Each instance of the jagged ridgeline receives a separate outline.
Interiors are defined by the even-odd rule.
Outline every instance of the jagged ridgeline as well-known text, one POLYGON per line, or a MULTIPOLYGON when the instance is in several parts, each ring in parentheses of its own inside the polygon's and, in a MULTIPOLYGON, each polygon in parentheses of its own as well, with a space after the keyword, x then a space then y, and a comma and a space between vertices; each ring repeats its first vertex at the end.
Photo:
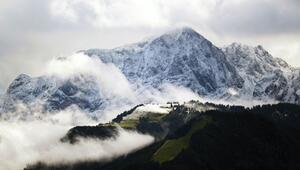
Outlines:
MULTIPOLYGON (((300 86, 299 82, 300 78, 299 70, 290 66, 284 61, 269 54, 262 46, 252 47, 235 43, 223 48, 219 48, 194 30, 190 28, 181 28, 141 42, 112 49, 92 49, 80 51, 81 53, 101 59, 105 63, 110 63, 115 65, 123 73, 130 83, 137 87, 142 87, 142 89, 153 88, 159 89, 163 84, 167 83, 185 87, 202 96, 211 99, 219 99, 232 101, 241 100, 249 101, 256 100, 267 102, 270 101, 276 101, 300 104, 300 86)), ((27 104, 37 101, 44 101, 44 108, 48 111, 65 109, 71 105, 76 105, 80 108, 91 112, 103 109, 109 101, 105 98, 101 92, 101 88, 97 87, 95 81, 90 77, 86 75, 71 78, 62 82, 53 77, 46 76, 32 77, 25 75, 20 75, 10 85, 0 105, 0 112, 4 112, 8 110, 13 110, 15 101, 21 101, 27 104)))
MULTIPOLYGON (((252 108, 247 108, 240 106, 231 106, 217 105, 208 103, 204 104, 196 101, 192 101, 181 105, 169 106, 160 106, 170 110, 168 113, 158 113, 153 117, 153 113, 149 114, 141 111, 143 106, 138 106, 131 110, 120 115, 118 121, 87 128, 81 131, 81 128, 75 127, 71 131, 81 137, 87 137, 80 134, 94 134, 88 137, 97 138, 99 137, 97 131, 102 133, 104 127, 109 129, 113 126, 122 127, 148 134, 155 134, 156 140, 152 145, 125 156, 120 157, 110 162, 105 162, 100 160, 81 162, 73 164, 55 165, 47 165, 43 163, 28 166, 26 170, 63 170, 67 169, 74 170, 85 169, 94 170, 98 169, 109 170, 132 170, 147 169, 151 170, 182 169, 250 169, 300 169, 300 106, 292 104, 281 104, 257 106, 252 108), (135 123, 128 125, 133 119, 135 123), (152 128, 152 126, 159 127, 161 128, 152 128), (151 124, 150 128, 146 128, 151 124), (75 133, 74 129, 78 129, 75 133), (94 132, 86 132, 90 130, 94 132)), ((104 131, 103 136, 108 135, 104 131)))

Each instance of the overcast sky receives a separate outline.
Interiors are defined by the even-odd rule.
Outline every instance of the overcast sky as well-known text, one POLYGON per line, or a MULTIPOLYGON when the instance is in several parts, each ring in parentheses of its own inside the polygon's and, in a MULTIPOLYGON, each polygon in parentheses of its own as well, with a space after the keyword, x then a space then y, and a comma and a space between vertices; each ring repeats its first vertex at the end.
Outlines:
POLYGON ((150 36, 162 33, 175 27, 190 26, 218 46, 223 46, 235 41, 251 45, 263 45, 273 56, 282 58, 295 67, 300 67, 300 0, 176 0, 46 0, 0 0, 0 91, 5 89, 9 83, 20 73, 26 73, 34 76, 39 75, 40 70, 44 67, 44 63, 51 58, 59 56, 69 55, 81 49, 96 48, 110 48, 138 41, 150 36))

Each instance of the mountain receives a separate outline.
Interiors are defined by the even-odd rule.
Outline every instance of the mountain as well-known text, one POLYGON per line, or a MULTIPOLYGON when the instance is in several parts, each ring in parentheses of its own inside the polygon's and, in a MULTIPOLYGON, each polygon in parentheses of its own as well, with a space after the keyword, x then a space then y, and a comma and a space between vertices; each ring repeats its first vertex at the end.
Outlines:
MULTIPOLYGON (((159 89, 163 84, 167 83, 188 88, 203 97, 211 99, 220 100, 218 99, 233 101, 241 100, 250 101, 257 100, 266 102, 275 101, 279 102, 300 103, 300 71, 290 66, 281 59, 275 58, 265 50, 262 46, 252 47, 235 43, 221 49, 217 47, 197 32, 190 28, 184 27, 166 33, 160 36, 137 43, 112 49, 92 49, 79 51, 87 55, 100 58, 105 63, 114 64, 137 90, 151 88, 159 89)), ((83 110, 92 111, 100 110, 109 104, 111 99, 104 95, 92 76, 83 74, 75 76, 63 81, 55 76, 48 76, 32 77, 22 74, 13 81, 0 101, 0 112, 4 112, 8 110, 13 110, 17 100, 22 103, 31 104, 38 101, 43 103, 43 107, 48 111, 63 109, 72 105, 76 105, 83 110)))
POLYGON ((206 96, 221 96, 226 94, 228 88, 242 88, 243 80, 239 75, 237 71, 232 64, 230 64, 222 50, 215 46, 213 44, 191 28, 182 28, 164 34, 158 37, 146 41, 123 47, 116 48, 111 50, 92 49, 84 51, 84 53, 90 56, 98 56, 103 62, 115 64, 125 75, 130 82, 141 84, 145 86, 158 87, 164 83, 169 83, 189 88, 201 95, 206 96))
POLYGON ((234 43, 222 49, 226 55, 228 60, 234 65, 237 70, 244 81, 244 85, 241 91, 240 90, 241 95, 246 97, 249 99, 254 98, 258 100, 264 100, 273 99, 277 101, 281 101, 293 103, 299 103, 299 80, 299 70, 296 69, 290 66, 283 60, 279 58, 275 58, 270 54, 261 46, 253 47, 236 43, 234 43))
POLYGON ((138 43, 109 50, 93 49, 83 51, 86 55, 99 57, 103 62, 115 64, 125 75, 131 82, 153 87, 158 87, 164 83, 169 83, 189 88, 200 95, 207 98, 230 100, 234 101, 240 99, 248 101, 255 100, 260 100, 265 102, 276 101, 282 102, 299 103, 299 98, 300 92, 299 85, 300 71, 288 65, 284 60, 274 57, 270 54, 261 46, 253 47, 236 43, 230 45, 221 49, 213 45, 213 44, 191 28, 182 28, 164 34, 158 37, 154 38, 138 43))
MULTIPOLYGON (((101 160, 87 161, 83 161, 70 164, 66 164, 48 165, 41 162, 34 165, 29 165, 25 170, 61 170, 65 169, 74 170, 90 169, 115 170, 137 170, 144 169, 151 170, 156 169, 160 170, 171 169, 184 169, 188 170, 197 169, 204 169, 204 170, 217 169, 299 169, 300 165, 300 148, 298 144, 300 141, 300 116, 300 106, 292 104, 281 104, 257 106, 250 109, 239 106, 231 106, 217 105, 208 103, 204 104, 196 101, 192 101, 182 105, 174 106, 169 113, 165 113, 160 119, 153 119, 153 113, 149 114, 141 114, 138 109, 142 109, 148 106, 140 106, 128 112, 124 115, 123 119, 128 121, 133 119, 132 114, 141 116, 133 126, 138 132, 149 134, 153 133, 153 129, 141 128, 145 131, 143 132, 138 127, 145 124, 155 121, 167 134, 157 140, 151 145, 147 147, 130 154, 122 156, 109 162, 101 160)), ((100 138, 113 136, 115 132, 111 131, 112 127, 118 126, 113 123, 89 127, 78 127, 72 128, 64 139, 69 138, 71 143, 74 141, 74 136, 100 138)), ((160 133, 161 129, 156 131, 160 133)))
POLYGON ((31 77, 25 74, 21 74, 10 84, 5 94, 4 94, 0 108, 5 111, 17 111, 15 106, 21 103, 26 105, 29 110, 37 109, 42 105, 41 111, 45 110, 48 111, 61 110, 66 108, 72 105, 77 105, 80 109, 89 111, 93 111, 98 109, 105 104, 104 98, 101 94, 95 81, 93 77, 78 75, 66 80, 59 79, 58 77, 53 76, 49 76, 31 77))

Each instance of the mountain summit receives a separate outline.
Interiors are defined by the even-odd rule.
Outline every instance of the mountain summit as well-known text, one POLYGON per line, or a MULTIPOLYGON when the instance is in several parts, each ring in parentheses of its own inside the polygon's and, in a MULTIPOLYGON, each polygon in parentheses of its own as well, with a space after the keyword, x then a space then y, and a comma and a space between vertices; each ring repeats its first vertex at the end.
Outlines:
POLYGON ((98 56, 103 62, 115 64, 125 75, 129 81, 139 83, 147 86, 158 87, 163 83, 169 83, 186 87, 191 89, 201 95, 218 96, 222 96, 227 88, 242 88, 243 80, 239 75, 234 67, 230 64, 222 50, 215 46, 209 41, 195 31, 190 28, 182 28, 167 33, 155 38, 129 46, 121 47, 110 50, 92 49, 84 51, 86 55, 93 56, 98 56))
POLYGON ((204 37, 194 30, 192 28, 188 27, 180 27, 182 28, 178 28, 165 33, 166 34, 164 34, 158 37, 163 37, 168 36, 172 37, 177 40, 181 38, 182 39, 187 39, 191 38, 191 39, 195 38, 200 39, 205 39, 204 37))

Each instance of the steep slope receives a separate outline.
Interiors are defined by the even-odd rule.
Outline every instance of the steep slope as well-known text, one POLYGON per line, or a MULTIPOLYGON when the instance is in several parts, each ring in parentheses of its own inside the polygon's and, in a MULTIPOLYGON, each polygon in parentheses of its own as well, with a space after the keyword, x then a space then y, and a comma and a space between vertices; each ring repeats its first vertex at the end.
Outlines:
POLYGON ((99 56, 103 62, 110 63, 114 63, 125 75, 130 82, 142 85, 157 87, 164 83, 169 83, 186 87, 191 89, 201 95, 208 96, 221 96, 226 94, 228 88, 242 88, 243 81, 235 69, 227 60, 223 52, 202 36, 190 28, 181 28, 143 42, 110 50, 92 49, 84 51, 88 56, 99 56))
POLYGON ((254 98, 258 100, 264 100, 273 99, 278 101, 282 101, 294 103, 299 103, 299 94, 295 93, 299 90, 299 86, 295 79, 299 79, 299 75, 298 71, 290 66, 283 60, 279 58, 275 58, 270 54, 261 46, 253 47, 236 43, 234 43, 222 49, 228 58, 238 71, 241 76, 244 80, 244 86, 240 92, 240 96, 244 96, 249 99, 254 98))

